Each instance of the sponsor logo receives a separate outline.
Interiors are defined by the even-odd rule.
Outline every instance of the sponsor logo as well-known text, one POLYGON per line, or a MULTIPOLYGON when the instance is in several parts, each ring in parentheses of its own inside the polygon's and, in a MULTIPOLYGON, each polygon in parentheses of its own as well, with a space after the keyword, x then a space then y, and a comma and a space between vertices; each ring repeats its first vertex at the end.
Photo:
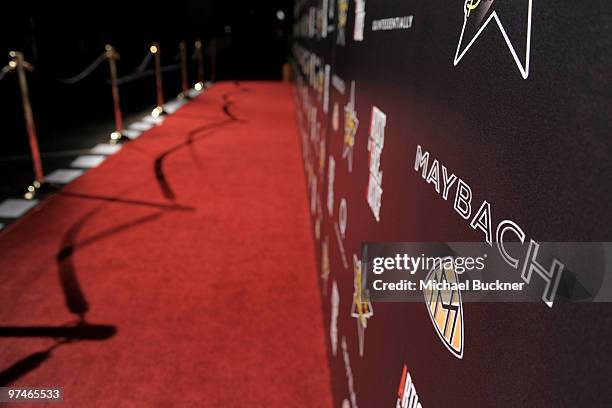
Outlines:
POLYGON ((347 226, 347 202, 345 198, 342 198, 340 202, 339 209, 339 219, 338 221, 339 231, 342 238, 344 240, 347 226))
POLYGON ((324 68, 324 82, 323 105, 323 111, 324 113, 328 113, 329 109, 329 92, 330 86, 331 66, 327 63, 324 68))
POLYGON ((319 88, 320 77, 319 72, 320 74, 321 59, 315 54, 310 52, 309 57, 309 64, 306 75, 308 76, 310 86, 316 91, 318 92, 319 88))
POLYGON ((323 19, 323 10, 321 9, 316 9, 315 26, 315 31, 317 39, 319 39, 322 37, 323 19))
POLYGON ((532 15, 532 6, 533 0, 522 0, 498 3, 494 0, 466 0, 463 6, 464 20, 454 59, 455 67, 474 44, 488 25, 493 22, 497 25, 516 64, 523 78, 527 79, 529 74, 532 15), (516 9, 519 4, 525 6, 526 14, 517 13, 516 9))
POLYGON ((345 38, 345 33, 347 22, 347 16, 348 12, 349 0, 338 0, 337 6, 338 10, 337 31, 336 44, 344 46, 346 41, 345 38))
POLYGON ((366 16, 365 8, 365 4, 366 4, 365 0, 355 0, 355 15, 354 30, 353 37, 354 41, 363 41, 363 36, 365 25, 365 14, 366 16))
POLYGON ((364 295, 362 281, 362 273, 361 262, 356 255, 353 255, 354 275, 354 289, 353 302, 351 310, 351 316, 357 319, 357 324, 360 356, 364 356, 365 336, 365 330, 367 326, 368 319, 373 316, 373 310, 371 302, 368 300, 364 299, 364 295))
POLYGON ((335 162, 334 158, 330 154, 328 162, 328 181, 327 188, 328 186, 327 197, 327 207, 329 216, 332 217, 334 208, 334 192, 335 170, 335 162))
POLYGON ((313 106, 310 111, 310 139, 313 143, 318 137, 318 132, 317 134, 318 129, 317 114, 317 108, 313 106))
POLYGON ((373 105, 372 111, 370 131, 368 143, 368 151, 370 152, 369 161, 369 178, 367 190, 367 201, 376 220, 380 222, 380 210, 383 191, 382 186, 382 171, 380 171, 380 164, 381 156, 384 145, 384 133, 386 122, 386 115, 377 107, 373 105))
POLYGON ((347 203, 345 197, 340 200, 338 215, 338 221, 334 223, 334 227, 336 235, 336 238, 341 258, 343 266, 347 270, 349 266, 344 247, 344 239, 346 231, 347 223, 347 203))
POLYGON ((345 95, 345 88, 346 88, 344 80, 335 74, 332 74, 332 78, 331 80, 333 88, 337 90, 341 95, 345 95))
POLYGON ((310 195, 311 202, 311 206, 310 206, 312 215, 313 214, 315 214, 317 201, 317 178, 312 168, 312 165, 308 164, 308 168, 310 183, 310 189, 311 197, 310 195))
POLYGON ((322 215, 323 211, 320 197, 318 193, 317 192, 316 203, 316 211, 317 217, 315 221, 315 239, 320 240, 321 231, 322 215))
POLYGON ((475 214, 473 210, 473 191, 467 182, 453 173, 441 162, 434 158, 431 163, 429 152, 423 150, 420 145, 417 145, 414 170, 421 173, 421 177, 428 183, 433 185, 436 192, 447 202, 450 192, 454 189, 455 193, 453 203, 453 208, 463 219, 467 221, 473 230, 478 230, 484 234, 484 239, 490 247, 494 246, 493 239, 500 255, 506 263, 516 270, 520 270, 523 281, 530 284, 534 275, 544 281, 544 287, 541 300, 552 309, 565 265, 556 258, 552 258, 552 264, 548 268, 540 262, 546 257, 542 256, 538 257, 540 244, 533 239, 529 239, 523 229, 511 219, 504 219, 497 223, 493 220, 491 204, 487 200, 483 200, 475 214), (506 243, 510 241, 507 234, 513 235, 513 240, 523 245, 529 241, 525 255, 509 253, 506 243))
POLYGON ((322 179, 323 177, 325 167, 326 149, 326 145, 325 141, 326 137, 325 131, 323 131, 319 142, 319 173, 322 179))
POLYGON ((410 29, 412 26, 413 18, 412 14, 408 16, 405 16, 388 18, 375 20, 372 21, 372 31, 382 31, 399 30, 410 29))
POLYGON ((332 128, 335 132, 339 130, 339 106, 337 102, 335 102, 333 107, 332 118, 332 128))
POLYGON ((323 292, 325 296, 327 292, 326 288, 328 279, 330 274, 329 249, 329 239, 327 235, 323 241, 322 239, 321 250, 321 277, 323 281, 323 292))
POLYGON ((339 306, 340 300, 339 293, 336 281, 334 280, 332 285, 331 300, 331 312, 330 335, 331 347, 333 356, 336 356, 337 352, 338 334, 338 326, 339 306))
POLYGON ((322 1, 321 14, 321 28, 320 35, 323 39, 327 37, 328 27, 328 0, 324 0, 322 1))
POLYGON ((322 0, 321 13, 322 22, 320 36, 322 38, 327 38, 328 33, 333 32, 335 29, 334 25, 329 21, 334 19, 335 13, 335 5, 334 0, 322 0))
MULTIPOLYGON (((335 0, 329 0, 328 11, 328 17, 331 21, 335 16, 335 0)), ((332 25, 328 27, 328 31, 333 31, 334 27, 333 25, 332 25)))
POLYGON ((439 337, 448 350, 456 357, 460 359, 463 357, 464 341, 464 330, 463 311, 460 287, 458 277, 454 269, 452 257, 449 262, 442 262, 430 270, 424 282, 432 284, 426 286, 423 291, 428 312, 432 322, 439 337), (444 289, 439 288, 443 286, 444 289))
POLYGON ((315 7, 310 7, 309 11, 308 24, 308 37, 311 38, 315 36, 317 31, 317 27, 316 26, 317 22, 316 20, 317 12, 315 7))
POLYGON ((399 387, 398 390, 398 397, 396 405, 396 408, 422 408, 422 405, 417 394, 417 392, 406 364, 404 364, 399 387))
POLYGON ((325 88, 325 70, 320 68, 317 70, 315 84, 315 89, 317 93, 317 100, 321 101, 324 96, 325 88))
POLYGON ((359 121, 356 114, 355 107, 355 81, 351 81, 350 99, 344 109, 344 144, 342 157, 347 160, 349 173, 352 172, 353 152, 357 130, 359 125, 359 121))

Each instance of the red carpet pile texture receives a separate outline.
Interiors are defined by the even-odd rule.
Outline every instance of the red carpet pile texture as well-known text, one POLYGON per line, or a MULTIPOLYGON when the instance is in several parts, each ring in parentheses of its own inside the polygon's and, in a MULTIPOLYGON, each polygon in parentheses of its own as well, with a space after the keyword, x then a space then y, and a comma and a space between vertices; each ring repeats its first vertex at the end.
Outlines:
POLYGON ((306 193, 306 185, 301 160, 292 85, 278 83, 218 83, 151 130, 38 206, 35 210, 0 234, 0 378, 5 386, 63 386, 65 407, 241 407, 331 407, 330 381, 306 193))

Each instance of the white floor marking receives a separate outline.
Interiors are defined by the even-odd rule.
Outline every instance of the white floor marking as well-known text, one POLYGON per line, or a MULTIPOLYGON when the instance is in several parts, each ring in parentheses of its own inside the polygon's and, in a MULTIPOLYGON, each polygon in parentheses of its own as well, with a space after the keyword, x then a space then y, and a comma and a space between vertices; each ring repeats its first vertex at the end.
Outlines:
POLYGON ((123 130, 122 133, 122 135, 130 139, 134 139, 138 138, 141 134, 141 132, 136 130, 123 130))
POLYGON ((137 122, 130 124, 128 128, 132 130, 142 131, 146 131, 152 128, 154 125, 150 123, 137 122))
POLYGON ((169 102, 164 105, 164 109, 167 113, 171 114, 176 112, 179 108, 183 106, 186 102, 185 100, 174 100, 169 102))
POLYGON ((118 144, 111 145, 111 144, 102 143, 95 146, 95 147, 91 149, 91 153, 94 154, 111 155, 117 153, 122 147, 122 145, 118 144))
POLYGON ((67 184, 84 174, 84 170, 78 169, 59 169, 52 172, 45 176, 45 181, 52 183, 63 184, 67 184))
POLYGON ((71 163, 71 167, 84 168, 93 168, 98 166, 105 160, 106 156, 100 155, 84 155, 78 157, 71 163))
POLYGON ((142 122, 154 125, 159 125, 164 122, 164 117, 160 116, 156 117, 153 117, 149 115, 146 116, 142 118, 142 122))
POLYGON ((188 92, 188 96, 192 98, 193 98, 199 95, 201 92, 194 89, 190 89, 188 92))
POLYGON ((8 199, 1 203, 0 204, 0 218, 18 218, 37 205, 40 202, 37 200, 13 199, 8 199))

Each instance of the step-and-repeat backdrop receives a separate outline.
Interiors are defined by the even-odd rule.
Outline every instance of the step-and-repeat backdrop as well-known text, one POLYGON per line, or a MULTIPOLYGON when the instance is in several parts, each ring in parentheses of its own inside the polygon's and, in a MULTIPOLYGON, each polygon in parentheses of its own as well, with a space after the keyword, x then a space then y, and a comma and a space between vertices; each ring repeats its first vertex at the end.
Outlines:
MULTIPOLYGON (((611 241, 612 148, 609 125, 610 51, 609 3, 599 0, 578 4, 574 1, 498 0, 399 1, 395 0, 296 0, 293 52, 299 125, 316 244, 335 407, 502 406, 612 406, 611 306, 605 303, 563 303, 555 299, 551 287, 570 285, 545 263, 525 280, 531 289, 542 292, 541 302, 441 302, 440 314, 433 318, 431 305, 424 302, 373 302, 362 294, 362 242, 479 242, 488 247, 503 239, 529 244, 543 242, 611 241)), ((592 292, 609 283, 606 273, 596 272, 588 289, 592 292)))

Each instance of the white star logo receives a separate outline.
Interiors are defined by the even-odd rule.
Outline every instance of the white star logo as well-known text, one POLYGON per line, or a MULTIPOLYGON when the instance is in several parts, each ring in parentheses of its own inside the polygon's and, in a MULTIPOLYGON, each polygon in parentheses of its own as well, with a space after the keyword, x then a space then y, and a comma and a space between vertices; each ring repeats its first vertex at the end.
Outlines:
MULTIPOLYGON (((493 6, 494 0, 466 0, 464 4, 464 21, 454 59, 454 66, 457 66, 460 61, 475 42, 487 26, 493 21, 497 24, 516 64, 523 78, 527 79, 529 75, 531 35, 533 0, 526 0, 527 6, 524 58, 520 58, 499 16, 498 11, 499 7, 493 6)), ((515 7, 516 2, 508 2, 501 5, 508 7, 515 7)), ((512 24, 508 32, 514 33, 516 24, 512 24)))

